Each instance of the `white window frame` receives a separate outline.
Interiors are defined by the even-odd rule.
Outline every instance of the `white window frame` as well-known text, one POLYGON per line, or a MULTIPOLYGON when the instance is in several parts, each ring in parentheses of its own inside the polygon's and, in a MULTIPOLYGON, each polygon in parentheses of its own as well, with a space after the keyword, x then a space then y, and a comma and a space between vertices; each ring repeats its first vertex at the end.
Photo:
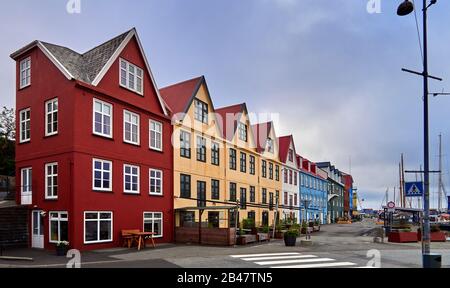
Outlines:
POLYGON ((106 243, 113 242, 114 240, 114 231, 113 212, 111 211, 85 211, 84 213, 83 226, 83 243, 86 244, 106 243), (111 239, 104 240, 90 241, 86 241, 86 222, 97 222, 97 228, 98 236, 98 240, 100 236, 100 221, 101 223, 100 214, 102 213, 109 213, 111 216, 110 223, 111 221, 111 239), (98 217, 96 220, 86 220, 86 214, 91 214, 90 213, 95 214, 93 213, 97 213, 98 217))
POLYGON ((123 117, 123 138, 125 143, 127 143, 135 145, 140 145, 140 115, 136 113, 126 110, 124 110, 123 117), (133 141, 133 131, 132 133, 133 126, 136 126, 137 135, 136 136, 136 141, 133 141), (127 135, 126 126, 127 122, 130 126, 130 130, 129 133, 130 139, 127 139, 127 135), (126 121, 127 114, 129 114, 130 120, 131 121, 126 121), (133 123, 133 117, 135 117, 137 123, 133 123))
POLYGON ((144 91, 144 73, 143 69, 134 64, 131 63, 121 58, 120 57, 119 66, 119 82, 120 86, 124 88, 134 92, 138 94, 143 95, 144 91), (122 83, 122 72, 124 71, 126 70, 125 84, 122 83), (139 91, 138 87, 138 82, 140 82, 141 88, 139 91), (125 69, 123 68, 123 64, 125 65, 125 69), (129 71, 131 70, 132 68, 134 72, 129 71), (131 83, 133 84, 131 88, 131 83), (138 75, 140 72, 140 76, 138 75))
POLYGON ((93 128, 93 134, 104 137, 109 138, 113 138, 113 105, 104 101, 94 98, 93 101, 93 116, 92 120, 93 128), (95 114, 97 113, 101 114, 102 118, 101 126, 102 130, 101 132, 96 132, 95 127, 95 114), (103 130, 104 124, 103 120, 104 116, 109 116, 110 118, 110 134, 107 134, 103 133, 104 129, 103 130), (102 111, 98 113, 95 109, 95 104, 98 103, 102 105, 102 111), (110 115, 108 115, 103 112, 103 107, 105 106, 109 106, 110 108, 110 115))
POLYGON ((112 161, 94 158, 93 157, 92 166, 92 187, 93 191, 101 191, 112 192, 113 178, 113 163, 112 161), (109 172, 110 174, 110 184, 108 189, 103 188, 103 174, 104 170, 103 169, 103 164, 105 163, 109 163, 111 168, 109 172), (96 172, 95 166, 95 162, 97 162, 97 161, 102 163, 102 168, 100 169, 101 173, 101 184, 102 188, 99 188, 95 187, 95 170, 96 172))
POLYGON ((59 174, 58 167, 59 169, 57 161, 52 163, 49 163, 45 164, 45 199, 52 200, 58 199, 58 184, 54 185, 53 177, 56 177, 58 183, 58 172, 59 174), (51 189, 52 195, 49 195, 49 190, 48 192, 49 184, 49 178, 51 178, 51 189), (56 195, 57 196, 53 195, 53 191, 56 186, 57 191, 56 195), (52 169, 51 174, 48 174, 48 169, 51 165, 51 171, 52 169), (57 172, 55 175, 54 171, 54 166, 56 166, 57 172))
MULTIPOLYGON (((149 132, 150 130, 149 137, 149 148, 153 150, 159 151, 163 151, 163 123, 155 120, 151 120, 150 118, 149 123, 149 132), (160 147, 154 146, 152 146, 152 136, 153 132, 155 136, 159 135, 160 139, 160 147), (160 129, 160 131, 159 131, 152 129, 152 124, 154 124, 159 125, 160 129)), ((155 144, 157 143, 155 138, 155 144)))
POLYGON ((126 164, 124 164, 123 167, 123 189, 124 193, 129 194, 140 194, 140 167, 136 165, 126 164), (137 191, 133 190, 132 188, 133 182, 132 178, 134 177, 137 176, 137 191), (125 178, 126 176, 130 176, 130 189, 126 189, 126 183, 125 178), (134 175, 132 172, 133 168, 137 168, 137 175, 134 175), (129 167, 130 169, 130 173, 126 173, 126 168, 129 167))
MULTIPOLYGON (((153 221, 152 224, 154 223, 154 219, 161 220, 161 235, 153 235, 153 238, 163 238, 164 234, 164 216, 163 212, 143 212, 143 230, 141 231, 145 231, 145 219, 153 221), (161 214, 161 218, 155 218, 154 215, 155 213, 159 213, 161 214), (151 214, 154 216, 151 218, 145 218, 145 214, 151 214)), ((152 230, 153 230, 153 224, 152 226, 152 230)), ((154 231, 150 231, 152 232, 154 231)))
POLYGON ((50 136, 57 135, 58 133, 59 111, 58 98, 54 98, 45 102, 45 136, 50 136), (56 131, 53 131, 53 124, 56 123, 56 131), (52 107, 52 111, 49 111, 48 107, 50 103, 52 107), (49 125, 50 124, 51 124, 50 128, 51 126, 52 131, 49 131, 49 125), (49 123, 49 115, 51 118, 51 122, 49 123), (55 116, 56 113, 56 118, 55 116))
POLYGON ((149 171, 149 195, 158 196, 163 196, 163 181, 164 177, 163 172, 162 170, 154 169, 150 168, 149 171), (158 179, 160 182, 160 193, 154 192, 152 192, 152 189, 151 180, 155 180, 155 184, 158 179), (159 173, 160 173, 160 177, 159 178, 155 176, 156 177, 152 177, 152 172, 159 173))
POLYGON ((25 109, 24 109, 19 112, 20 122, 20 128, 19 126, 20 132, 19 130, 20 136, 19 134, 20 139, 20 143, 24 143, 32 141, 31 140, 31 109, 29 108, 25 109), (23 123, 25 126, 25 134, 26 136, 26 131, 29 131, 29 135, 28 138, 21 137, 23 136, 24 129, 23 131, 23 123), (29 112, 29 118, 25 119, 27 112, 29 112), (28 130, 26 127, 28 122, 28 130))
POLYGON ((241 122, 239 122, 238 127, 238 132, 239 138, 241 141, 248 142, 248 128, 246 124, 241 122))
POLYGON ((31 58, 30 56, 20 61, 19 68, 20 72, 19 77, 20 81, 19 85, 20 89, 21 89, 25 88, 31 85, 31 58), (25 77, 23 77, 23 73, 25 73, 25 77), (25 64, 25 67, 23 67, 23 64, 25 64))
POLYGON ((24 205, 31 205, 32 203, 32 167, 21 168, 21 204, 24 205), (24 173, 28 174, 27 175, 26 180, 27 178, 27 183, 24 183, 24 173), (30 201, 25 201, 25 199, 29 200, 30 201))
POLYGON ((61 241, 61 237, 60 232, 61 234, 61 228, 60 223, 63 222, 68 222, 69 220, 68 212, 66 211, 49 211, 49 243, 59 243, 57 242, 61 241), (51 226, 52 220, 58 222, 58 240, 53 240, 51 239, 52 225, 51 226), (55 213, 59 215, 58 216, 57 218, 52 218, 52 213, 55 214, 55 213), (66 214, 67 216, 66 218, 62 218, 61 216, 62 214, 66 214))

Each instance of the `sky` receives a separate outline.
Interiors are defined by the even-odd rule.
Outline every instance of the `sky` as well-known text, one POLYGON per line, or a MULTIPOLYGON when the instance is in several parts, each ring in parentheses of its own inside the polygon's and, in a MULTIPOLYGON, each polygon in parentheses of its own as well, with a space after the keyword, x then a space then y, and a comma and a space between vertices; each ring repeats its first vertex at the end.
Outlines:
MULTIPOLYGON (((11 53, 36 39, 69 47, 77 52, 83 52, 133 27, 137 29, 159 88, 204 74, 216 108, 246 101, 250 113, 279 113, 275 118, 276 132, 279 136, 293 134, 298 153, 312 161, 330 161, 340 170, 352 174, 363 208, 380 209, 387 187, 392 201, 394 186, 398 190, 398 163, 402 152, 405 156, 405 168, 416 171, 423 162, 423 123, 422 78, 401 71, 402 67, 421 71, 421 58, 414 14, 400 18, 395 13, 400 0, 144 0, 80 0, 82 13, 68 13, 65 6, 70 0, 2 1, 0 12, 0 33, 2 40, 0 47, 0 106, 15 107, 14 62, 8 57, 11 53), (369 1, 380 2, 378 13, 368 13, 367 6, 369 1)), ((429 10, 429 64, 430 74, 444 78, 444 82, 430 81, 430 91, 450 91, 450 62, 447 57, 450 50, 450 1, 440 1, 429 10)), ((430 151, 431 168, 438 168, 438 133, 443 135, 445 184, 450 191, 450 123, 448 113, 450 109, 450 96, 430 97, 430 151)), ((432 175, 432 201, 436 202, 436 187, 437 175, 432 175)), ((415 180, 415 175, 407 175, 407 180, 415 180)), ((418 8, 419 26, 422 14, 418 8)))

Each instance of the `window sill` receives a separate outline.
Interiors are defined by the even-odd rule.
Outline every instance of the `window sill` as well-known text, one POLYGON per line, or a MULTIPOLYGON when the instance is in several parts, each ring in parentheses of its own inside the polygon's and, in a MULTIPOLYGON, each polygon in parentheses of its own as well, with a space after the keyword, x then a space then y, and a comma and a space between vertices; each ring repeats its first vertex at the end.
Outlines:
POLYGON ((29 140, 21 141, 20 140, 18 144, 21 145, 23 145, 31 143, 31 139, 29 140))
POLYGON ((55 134, 47 134, 42 138, 45 139, 53 137, 58 136, 58 133, 53 133, 55 134))
POLYGON ((155 194, 149 193, 149 196, 156 197, 164 197, 164 195, 162 194, 155 194))
POLYGON ((124 144, 125 144, 137 147, 141 147, 141 144, 140 143, 136 143, 130 142, 124 140, 123 143, 124 144))
POLYGON ((114 140, 113 136, 107 136, 99 134, 93 133, 92 132, 92 136, 100 138, 107 140, 114 141, 114 140))
POLYGON ((20 91, 25 89, 31 86, 31 82, 30 84, 28 84, 24 86, 19 86, 19 89, 18 90, 20 91))
POLYGON ((121 88, 126 90, 130 92, 140 96, 143 97, 144 97, 144 91, 140 92, 136 91, 138 90, 133 90, 126 86, 120 83, 119 84, 119 85, 121 88))
POLYGON ((142 194, 139 192, 130 192, 124 191, 123 194, 126 195, 130 195, 139 196, 142 194))
POLYGON ((159 153, 163 154, 165 152, 161 149, 150 148, 152 147, 149 148, 150 151, 159 153))
POLYGON ((111 190, 98 190, 94 189, 92 190, 93 192, 104 193, 113 194, 113 191, 111 190))

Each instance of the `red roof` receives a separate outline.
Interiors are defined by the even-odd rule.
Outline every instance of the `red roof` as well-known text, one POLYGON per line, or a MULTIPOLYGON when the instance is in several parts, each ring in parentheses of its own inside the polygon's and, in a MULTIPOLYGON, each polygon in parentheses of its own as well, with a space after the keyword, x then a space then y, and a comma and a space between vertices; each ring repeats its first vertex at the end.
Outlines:
POLYGON ((268 122, 264 123, 261 123, 253 125, 252 124, 253 136, 254 134, 257 150, 260 153, 265 150, 266 142, 267 142, 267 138, 269 138, 270 131, 272 126, 272 122, 268 122))
POLYGON ((179 83, 160 89, 160 93, 164 101, 169 107, 173 114, 180 113, 186 113, 188 108, 191 103, 193 98, 197 92, 201 84, 205 81, 204 76, 196 78, 179 83))
MULTIPOLYGON (((278 138, 279 144, 279 155, 281 162, 286 163, 287 161, 288 153, 290 148, 290 144, 293 143, 294 143, 293 136, 291 135, 287 136, 283 136, 278 138)), ((295 163, 297 163, 297 168, 298 166, 298 160, 296 161, 294 160, 295 163)), ((295 145, 293 145, 294 147, 294 154, 295 152, 295 145)))
POLYGON ((237 119, 236 115, 240 113, 247 112, 246 103, 242 103, 230 106, 220 108, 215 110, 216 114, 220 115, 222 119, 218 119, 219 126, 222 132, 222 137, 226 139, 231 142, 234 137, 237 127, 237 119))

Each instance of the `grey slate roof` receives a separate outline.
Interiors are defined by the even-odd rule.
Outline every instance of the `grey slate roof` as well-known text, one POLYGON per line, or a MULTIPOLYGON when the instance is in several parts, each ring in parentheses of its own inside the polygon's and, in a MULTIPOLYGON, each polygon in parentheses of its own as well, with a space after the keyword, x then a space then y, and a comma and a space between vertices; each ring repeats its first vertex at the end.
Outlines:
POLYGON ((95 78, 124 40, 131 31, 130 30, 82 54, 80 54, 66 47, 44 42, 41 42, 60 63, 78 80, 91 84, 95 78))

